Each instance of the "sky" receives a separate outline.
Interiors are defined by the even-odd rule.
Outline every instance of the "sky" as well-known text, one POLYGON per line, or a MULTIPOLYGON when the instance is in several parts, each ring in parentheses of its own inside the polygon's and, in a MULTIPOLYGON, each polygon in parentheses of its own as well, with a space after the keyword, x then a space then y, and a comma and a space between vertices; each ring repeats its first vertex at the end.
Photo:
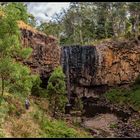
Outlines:
POLYGON ((46 22, 52 19, 50 18, 55 14, 53 13, 58 13, 60 12, 62 8, 67 9, 70 3, 71 2, 28 2, 27 4, 28 8, 28 12, 34 15, 37 20, 40 21, 46 22))

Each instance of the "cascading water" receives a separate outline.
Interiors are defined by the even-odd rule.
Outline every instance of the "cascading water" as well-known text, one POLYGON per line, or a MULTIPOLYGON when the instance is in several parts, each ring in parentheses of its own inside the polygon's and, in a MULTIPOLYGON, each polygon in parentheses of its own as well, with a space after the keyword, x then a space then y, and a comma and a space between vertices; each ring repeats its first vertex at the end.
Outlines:
POLYGON ((71 93, 70 88, 70 84, 69 69, 69 54, 68 49, 65 49, 65 46, 62 50, 61 48, 61 53, 62 51, 61 56, 61 64, 64 72, 66 76, 66 84, 67 90, 68 104, 66 104, 65 109, 65 113, 68 114, 70 113, 71 106, 70 101, 70 95, 71 93))
POLYGON ((69 71, 69 56, 66 48, 64 51, 64 52, 66 60, 66 72, 67 82, 67 86, 68 96, 68 100, 70 104, 70 84, 69 71))
POLYGON ((93 85, 94 87, 94 82, 96 74, 98 63, 98 59, 96 49, 94 46, 84 46, 75 45, 71 46, 66 46, 62 47, 61 52, 61 62, 63 69, 64 72, 67 78, 67 88, 69 95, 75 94, 79 97, 83 96, 86 90, 88 91, 93 85), (77 89, 79 88, 80 90, 77 89))

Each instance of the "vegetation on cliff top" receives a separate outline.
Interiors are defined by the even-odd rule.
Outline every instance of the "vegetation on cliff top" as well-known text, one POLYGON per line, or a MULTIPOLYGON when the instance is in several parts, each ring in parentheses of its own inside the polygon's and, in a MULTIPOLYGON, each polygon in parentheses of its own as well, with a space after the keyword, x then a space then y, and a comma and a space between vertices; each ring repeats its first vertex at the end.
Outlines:
POLYGON ((42 23, 40 26, 36 27, 47 34, 51 34, 55 36, 60 40, 60 44, 63 45, 78 44, 82 45, 89 44, 93 44, 95 40, 96 41, 103 39, 112 38, 124 37, 128 38, 133 37, 138 37, 140 29, 140 17, 139 13, 140 7, 140 3, 138 2, 85 2, 87 3, 81 2, 71 2, 69 8, 66 10, 63 9, 60 13, 58 13, 54 16, 53 20, 46 23, 42 23))

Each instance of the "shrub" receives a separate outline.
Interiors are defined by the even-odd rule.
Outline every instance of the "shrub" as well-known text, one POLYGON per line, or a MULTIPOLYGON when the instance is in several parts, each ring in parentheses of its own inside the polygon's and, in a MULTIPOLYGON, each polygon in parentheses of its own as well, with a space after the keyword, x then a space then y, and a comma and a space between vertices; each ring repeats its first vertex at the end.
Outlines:
POLYGON ((31 90, 31 94, 36 96, 40 96, 41 89, 40 84, 41 84, 41 80, 39 76, 36 76, 34 80, 33 85, 31 90))
POLYGON ((87 137, 89 136, 82 134, 78 133, 78 131, 73 128, 68 127, 66 123, 64 121, 58 120, 50 120, 45 118, 44 122, 41 124, 42 128, 42 129, 45 133, 45 137, 50 138, 72 138, 85 137, 83 136, 87 137))
POLYGON ((17 137, 25 138, 34 137, 38 137, 38 132, 37 134, 38 130, 36 129, 39 129, 35 127, 31 120, 25 119, 26 118, 22 119, 14 120, 16 121, 15 123, 13 119, 13 123, 11 132, 12 136, 17 137))
POLYGON ((121 105, 127 105, 133 108, 134 110, 139 111, 140 111, 140 87, 138 85, 134 85, 132 89, 130 90, 124 90, 116 89, 112 89, 106 93, 105 92, 105 97, 110 101, 113 103, 117 103, 121 105))
POLYGON ((119 99, 121 95, 121 91, 117 89, 111 89, 111 90, 106 93, 105 92, 105 97, 112 102, 117 102, 117 103, 121 100, 119 99))
POLYGON ((140 111, 140 88, 136 90, 133 90, 129 97, 129 101, 131 104, 134 110, 139 111, 140 111))
POLYGON ((51 75, 48 81, 47 92, 50 103, 50 105, 49 105, 51 110, 52 110, 53 115, 55 118, 55 112, 64 112, 64 108, 67 101, 66 92, 65 76, 62 70, 61 66, 60 66, 56 68, 55 69, 51 75))
POLYGON ((136 79, 134 84, 136 84, 140 85, 140 75, 138 75, 138 77, 136 79))
POLYGON ((117 124, 116 123, 112 123, 111 125, 110 123, 110 128, 117 128, 117 124))
POLYGON ((21 100, 19 100, 21 99, 15 96, 10 95, 9 97, 9 95, 5 97, 5 99, 8 104, 8 114, 11 115, 16 115, 18 117, 23 113, 25 112, 24 104, 22 104, 21 100))

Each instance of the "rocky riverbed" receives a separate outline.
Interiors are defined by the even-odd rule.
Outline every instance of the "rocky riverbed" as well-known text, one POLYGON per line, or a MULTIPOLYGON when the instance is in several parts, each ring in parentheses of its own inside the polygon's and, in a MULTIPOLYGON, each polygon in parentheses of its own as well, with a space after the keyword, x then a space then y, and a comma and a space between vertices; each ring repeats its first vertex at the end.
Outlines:
POLYGON ((91 132, 93 136, 98 137, 114 137, 115 133, 114 132, 111 128, 111 124, 113 126, 114 124, 114 127, 117 122, 118 122, 118 118, 113 114, 108 114, 108 113, 106 114, 100 114, 92 118, 86 118, 82 124, 83 127, 90 129, 91 132))
POLYGON ((135 119, 132 117, 126 122, 125 122, 121 120, 116 116, 114 114, 110 114, 106 113, 108 114, 101 114, 94 116, 96 117, 90 118, 85 118, 84 122, 80 125, 83 126, 81 127, 88 128, 91 133, 94 137, 101 138, 105 138, 103 137, 110 138, 121 137, 136 138, 140 137, 140 127, 137 126, 133 123, 139 118, 135 119))
POLYGON ((107 138, 124 137, 128 138, 126 137, 132 138, 132 137, 136 138, 140 137, 140 113, 135 111, 131 108, 126 107, 112 104, 106 101, 105 99, 101 98, 95 99, 94 97, 94 101, 92 98, 92 101, 86 99, 84 103, 85 103, 84 110, 82 113, 79 111, 71 111, 71 113, 72 114, 68 115, 68 120, 69 120, 74 123, 78 124, 88 130, 94 136, 92 137, 103 138, 107 138))

